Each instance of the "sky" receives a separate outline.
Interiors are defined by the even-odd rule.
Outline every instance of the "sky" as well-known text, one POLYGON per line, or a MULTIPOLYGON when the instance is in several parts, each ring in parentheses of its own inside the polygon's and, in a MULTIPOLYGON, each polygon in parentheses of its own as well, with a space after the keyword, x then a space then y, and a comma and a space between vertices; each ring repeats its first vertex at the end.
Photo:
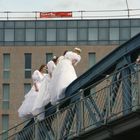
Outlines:
MULTIPOLYGON (((0 11, 71 11, 69 10, 74 11, 84 10, 87 11, 97 10, 112 9, 126 9, 126 0, 4 0, 0 0, 0 11)), ((128 1, 129 9, 136 8, 140 8, 140 0, 127 0, 128 1)))
MULTIPOLYGON (((140 0, 0 0, 0 12, 6 11, 15 12, 24 12, 41 11, 45 12, 62 11, 88 11, 105 10, 125 10, 127 9, 126 1, 128 4, 129 9, 140 9, 140 0)), ((133 11, 133 14, 139 14, 140 17, 140 10, 135 10, 137 11, 133 11)), ((118 15, 124 14, 124 12, 121 12, 116 14, 120 14, 118 15)), ((94 13, 94 15, 99 15, 99 13, 94 13)), ((88 16, 91 13, 87 13, 88 16)), ((126 15, 126 10, 125 12, 126 15)))

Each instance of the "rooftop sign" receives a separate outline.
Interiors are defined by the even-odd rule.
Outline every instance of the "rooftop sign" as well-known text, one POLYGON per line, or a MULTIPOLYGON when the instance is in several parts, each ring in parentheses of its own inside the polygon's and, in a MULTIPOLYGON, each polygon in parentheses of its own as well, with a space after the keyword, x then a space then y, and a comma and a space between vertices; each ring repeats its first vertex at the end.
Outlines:
POLYGON ((72 17, 72 12, 40 12, 40 18, 62 18, 65 17, 63 18, 68 17, 72 17))

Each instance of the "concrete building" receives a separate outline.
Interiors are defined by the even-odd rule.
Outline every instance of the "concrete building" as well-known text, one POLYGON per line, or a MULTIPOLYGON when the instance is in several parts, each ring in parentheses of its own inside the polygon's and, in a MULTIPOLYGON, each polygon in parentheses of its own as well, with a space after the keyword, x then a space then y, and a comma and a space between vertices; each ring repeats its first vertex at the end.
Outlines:
POLYGON ((80 47, 82 50, 81 57, 83 58, 76 68, 77 74, 79 76, 92 66, 107 54, 121 44, 128 40, 135 35, 140 32, 140 19, 103 19, 101 20, 10 20, 0 21, 0 70, 0 108, 0 132, 9 128, 13 126, 21 121, 18 116, 17 111, 23 100, 25 95, 32 86, 32 82, 31 75, 34 70, 39 68, 40 64, 46 63, 51 59, 53 55, 59 56, 62 55, 65 50, 71 50, 75 47, 80 47))

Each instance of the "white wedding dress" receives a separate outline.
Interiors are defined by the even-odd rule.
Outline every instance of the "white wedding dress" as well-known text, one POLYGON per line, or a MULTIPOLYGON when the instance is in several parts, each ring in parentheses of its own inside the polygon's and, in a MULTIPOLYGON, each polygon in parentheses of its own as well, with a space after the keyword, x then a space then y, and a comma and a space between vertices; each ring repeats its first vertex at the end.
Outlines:
POLYGON ((40 87, 40 89, 38 93, 38 95, 35 100, 33 106, 31 113, 34 115, 32 116, 36 116, 37 115, 39 116, 37 116, 38 120, 43 120, 44 118, 44 109, 45 105, 47 105, 50 101, 50 95, 48 91, 48 89, 50 78, 48 74, 46 74, 48 75, 44 77, 46 78, 44 78, 40 87), (39 115, 37 114, 41 114, 39 115))
POLYGON ((49 86, 52 75, 53 72, 56 66, 54 62, 52 60, 47 63, 48 73, 44 79, 43 79, 38 95, 36 99, 35 100, 32 111, 33 116, 34 116, 38 115, 37 117, 38 120, 42 120, 44 119, 44 115, 45 107, 50 101, 50 97, 49 86), (39 115, 37 114, 41 114, 39 115))
MULTIPOLYGON (((18 110, 18 114, 20 118, 27 119, 33 116, 32 115, 31 113, 34 103, 35 100, 38 95, 38 92, 35 91, 35 89, 34 85, 33 85, 30 91, 25 95, 24 100, 18 110)), ((32 75, 33 82, 36 83, 37 86, 40 91, 40 87, 42 83, 42 82, 46 76, 46 74, 43 74, 41 73, 37 70, 36 69, 32 75)))
POLYGON ((75 61, 76 63, 74 64, 76 64, 81 60, 81 56, 73 52, 69 51, 65 54, 65 55, 63 59, 58 63, 53 73, 52 79, 51 79, 49 88, 51 100, 51 104, 54 105, 58 103, 60 99, 64 98, 65 96, 64 92, 67 86, 73 81, 77 78, 77 77, 73 64, 72 65, 73 60, 77 60, 75 61))

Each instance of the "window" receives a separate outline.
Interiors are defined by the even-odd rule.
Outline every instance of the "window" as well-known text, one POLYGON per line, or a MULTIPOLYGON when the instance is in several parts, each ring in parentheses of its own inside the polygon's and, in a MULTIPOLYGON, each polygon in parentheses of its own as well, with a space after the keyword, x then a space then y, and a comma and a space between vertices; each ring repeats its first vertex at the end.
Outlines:
POLYGON ((93 20, 89 21, 89 27, 98 27, 98 21, 96 20, 91 21, 93 20))
POLYGON ((13 28, 14 28, 14 21, 9 21, 5 22, 5 28, 10 28, 8 29, 13 28))
POLYGON ((46 26, 46 22, 44 21, 36 21, 36 28, 40 28, 40 29, 44 28, 45 30, 46 26))
POLYGON ((10 93, 10 85, 8 84, 3 84, 3 97, 2 102, 3 100, 2 108, 5 110, 9 109, 9 105, 10 93))
POLYGON ((131 27, 139 27, 140 25, 140 19, 131 19, 131 27))
POLYGON ((2 28, 4 28, 4 24, 5 22, 4 21, 0 21, 0 28, 4 29, 2 28))
POLYGON ((5 41, 14 41, 14 29, 5 29, 5 41))
POLYGON ((46 63, 50 61, 53 57, 53 53, 46 53, 46 63))
MULTIPOLYGON (((5 114, 7 115, 2 115, 2 130, 4 131, 8 130, 9 126, 9 115, 5 114)), ((6 132, 2 134, 2 140, 6 139, 8 136, 8 132, 6 132)))
POLYGON ((57 41, 66 41, 67 36, 66 35, 66 29, 57 29, 57 41))
POLYGON ((45 41, 46 40, 45 29, 36 29, 36 41, 45 41))
POLYGON ((86 41, 87 39, 87 29, 85 28, 80 28, 82 29, 78 29, 78 40, 81 41, 86 41))
POLYGON ((89 41, 98 40, 98 28, 89 28, 88 31, 88 39, 89 41))
POLYGON ((25 78, 31 78, 31 58, 32 54, 30 53, 25 53, 25 78))
POLYGON ((131 27, 131 37, 135 36, 136 34, 140 33, 140 27, 131 27))
POLYGON ((47 21, 47 28, 56 28, 56 21, 47 21))
POLYGON ((10 54, 3 54, 3 79, 9 79, 10 77, 10 54))
POLYGON ((130 20, 126 19, 122 19, 121 21, 120 19, 120 27, 130 27, 130 20))
POLYGON ((109 27, 109 23, 108 20, 99 20, 99 28, 102 27, 109 27))
POLYGON ((56 29, 47 29, 47 41, 56 41, 56 29))
POLYGON ((26 21, 26 28, 27 28, 31 29, 32 27, 32 29, 35 28, 35 22, 33 21, 26 21))
POLYGON ((94 52, 90 52, 88 55, 89 61, 89 68, 91 68, 96 62, 96 54, 94 52))
POLYGON ((64 21, 59 20, 61 21, 57 21, 57 26, 56 24, 57 28, 66 28, 67 26, 67 21, 62 20, 64 21))
POLYGON ((77 29, 68 29, 68 41, 77 41, 77 29))
POLYGON ((77 28, 77 21, 73 21, 75 20, 67 22, 68 29, 69 28, 77 28))
POLYGON ((25 30, 23 29, 15 29, 15 41, 24 41, 25 39, 25 30))
POLYGON ((87 27, 88 25, 88 21, 84 20, 80 20, 79 22, 78 20, 78 27, 82 28, 83 27, 87 27))
POLYGON ((99 40, 104 41, 104 40, 108 40, 109 37, 108 32, 108 28, 99 28, 99 40))
POLYGON ((35 29, 26 29, 26 41, 35 41, 35 29))
POLYGON ((130 39, 130 28, 120 28, 120 40, 124 41, 128 41, 126 40, 130 39))
POLYGON ((119 27, 119 20, 118 20, 114 19, 116 20, 110 20, 110 27, 119 27))
POLYGON ((119 28, 110 28, 110 31, 109 36, 111 41, 114 40, 114 41, 119 40, 119 28))
POLYGON ((31 87, 31 84, 29 83, 25 83, 24 86, 24 94, 26 94, 30 91, 31 87))
POLYGON ((4 41, 4 29, 0 29, 0 41, 4 41))
POLYGON ((25 28, 25 22, 23 21, 16 21, 15 24, 15 28, 25 28))

